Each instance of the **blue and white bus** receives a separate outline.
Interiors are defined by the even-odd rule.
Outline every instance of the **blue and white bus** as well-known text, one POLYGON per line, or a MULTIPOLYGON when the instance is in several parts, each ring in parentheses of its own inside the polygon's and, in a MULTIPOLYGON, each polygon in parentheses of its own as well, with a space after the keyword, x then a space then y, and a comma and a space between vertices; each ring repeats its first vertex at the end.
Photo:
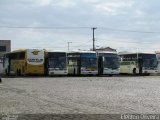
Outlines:
POLYGON ((98 74, 101 75, 110 75, 108 76, 116 75, 120 73, 120 60, 118 55, 117 52, 100 51, 97 51, 98 61, 98 74))
POLYGON ((96 75, 98 74, 98 70, 97 57, 96 52, 92 51, 71 51, 73 52, 69 52, 67 53, 68 59, 68 74, 73 75, 96 75))

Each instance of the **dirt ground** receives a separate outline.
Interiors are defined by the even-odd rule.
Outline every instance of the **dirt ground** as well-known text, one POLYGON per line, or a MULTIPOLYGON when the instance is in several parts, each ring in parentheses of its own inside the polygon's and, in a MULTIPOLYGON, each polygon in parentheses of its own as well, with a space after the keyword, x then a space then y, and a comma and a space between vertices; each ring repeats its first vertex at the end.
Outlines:
POLYGON ((152 114, 156 113, 160 113, 160 76, 137 76, 139 77, 133 76, 124 76, 122 77, 50 77, 46 78, 42 77, 35 78, 3 78, 3 82, 0 85, 0 113, 11 114, 36 114, 40 113, 45 114, 50 114, 54 113, 59 114, 112 114, 139 113, 145 114, 149 113, 152 114))

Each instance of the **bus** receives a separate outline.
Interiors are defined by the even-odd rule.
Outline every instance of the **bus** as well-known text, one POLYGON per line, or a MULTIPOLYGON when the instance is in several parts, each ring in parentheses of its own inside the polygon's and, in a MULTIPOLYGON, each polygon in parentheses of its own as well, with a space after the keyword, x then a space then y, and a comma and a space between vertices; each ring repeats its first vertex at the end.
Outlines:
POLYGON ((67 63, 67 54, 68 53, 59 51, 55 51, 53 52, 48 52, 44 53, 46 54, 45 60, 46 58, 45 63, 45 70, 47 75, 66 75, 68 74, 67 63))
POLYGON ((113 52, 101 51, 97 51, 98 61, 98 74, 101 75, 110 75, 108 76, 116 75, 120 73, 120 60, 118 55, 117 52, 113 52))
POLYGON ((68 53, 67 52, 68 60, 68 74, 73 75, 96 75, 98 74, 98 70, 97 57, 96 52, 92 51, 73 51, 68 53))
POLYGON ((3 56, 0 56, 0 75, 3 74, 3 56))
POLYGON ((40 49, 24 49, 22 50, 15 50, 15 51, 4 54, 4 58, 3 67, 6 75, 11 75, 11 74, 19 76, 22 75, 43 75, 44 73, 44 50, 40 49))
POLYGON ((158 74, 160 74, 160 52, 156 52, 158 63, 158 74))
POLYGON ((157 68, 158 64, 156 56, 156 54, 148 53, 127 53, 125 54, 119 54, 121 58, 120 71, 120 73, 135 74, 143 74, 145 75, 154 74, 158 72, 157 68))

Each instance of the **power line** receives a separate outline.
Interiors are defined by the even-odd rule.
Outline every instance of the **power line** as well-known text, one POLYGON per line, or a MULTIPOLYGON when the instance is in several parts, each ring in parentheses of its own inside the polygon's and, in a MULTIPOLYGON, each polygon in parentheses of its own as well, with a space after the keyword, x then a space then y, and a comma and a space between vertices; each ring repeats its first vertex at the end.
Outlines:
POLYGON ((71 47, 79 47, 83 46, 87 46, 89 45, 85 43, 89 43, 90 41, 90 40, 85 42, 78 44, 80 45, 75 45, 71 47))
POLYGON ((33 27, 21 26, 0 26, 0 28, 5 28, 18 29, 89 29, 92 27, 39 27, 41 26, 37 27, 33 27))
POLYGON ((117 40, 113 39, 107 40, 108 39, 103 39, 99 38, 101 39, 98 38, 98 40, 106 40, 110 42, 122 42, 127 43, 140 44, 152 44, 154 42, 144 42, 140 41, 140 42, 133 41, 129 41, 117 40))
MULTIPOLYGON (((13 29, 89 29, 94 27, 78 27, 64 26, 63 27, 59 26, 54 26, 50 27, 44 26, 39 26, 35 27, 31 26, 2 26, 1 24, 0 28, 13 29)), ((138 30, 124 29, 118 29, 106 27, 96 27, 99 29, 113 31, 127 32, 140 33, 146 33, 153 34, 160 33, 160 31, 142 31, 138 30)))
POLYGON ((152 33, 150 34, 156 33, 160 33, 160 31, 142 31, 136 30, 122 29, 117 29, 105 27, 99 27, 99 29, 104 29, 112 31, 118 31, 125 32, 129 32, 142 33, 152 33))

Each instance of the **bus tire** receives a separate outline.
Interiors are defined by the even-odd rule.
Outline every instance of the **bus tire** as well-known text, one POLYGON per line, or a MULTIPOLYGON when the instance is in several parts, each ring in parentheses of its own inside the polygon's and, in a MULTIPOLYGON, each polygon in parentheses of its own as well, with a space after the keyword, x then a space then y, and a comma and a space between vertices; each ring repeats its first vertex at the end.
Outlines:
POLYGON ((133 73, 135 76, 136 72, 136 68, 133 69, 133 73))
POLYGON ((16 75, 19 76, 19 70, 17 68, 16 72, 16 75))
POLYGON ((110 74, 109 73, 109 77, 112 77, 114 75, 110 74))
POLYGON ((147 76, 150 76, 150 73, 146 73, 143 75, 147 76))
POLYGON ((74 69, 74 73, 73 73, 75 76, 75 67, 74 69))
POLYGON ((11 75, 10 74, 10 67, 8 66, 6 70, 7 76, 11 75))
POLYGON ((19 76, 21 76, 21 69, 19 69, 19 76))

